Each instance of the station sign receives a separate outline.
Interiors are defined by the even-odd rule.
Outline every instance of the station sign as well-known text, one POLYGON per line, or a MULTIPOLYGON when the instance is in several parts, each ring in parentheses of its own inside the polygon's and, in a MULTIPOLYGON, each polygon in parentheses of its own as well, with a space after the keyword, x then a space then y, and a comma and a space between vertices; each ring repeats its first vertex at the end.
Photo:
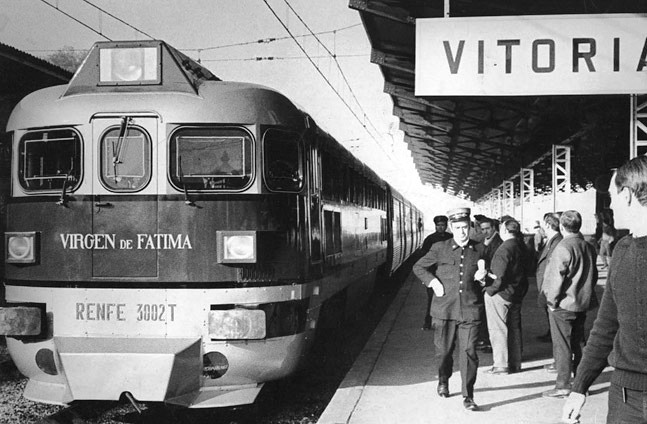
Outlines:
POLYGON ((512 16, 456 18, 428 18, 416 20, 416 47, 415 94, 419 96, 477 96, 622 94, 636 94, 647 93, 647 14, 599 14, 588 15, 512 16))

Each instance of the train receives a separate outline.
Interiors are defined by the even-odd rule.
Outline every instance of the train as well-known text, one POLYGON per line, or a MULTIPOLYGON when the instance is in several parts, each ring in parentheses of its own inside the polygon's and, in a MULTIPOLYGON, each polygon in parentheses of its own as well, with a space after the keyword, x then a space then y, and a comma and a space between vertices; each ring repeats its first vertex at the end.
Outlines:
POLYGON ((96 42, 68 84, 46 88, 27 95, 14 109, 8 122, 6 138, 11 145, 11 192, 8 197, 4 252, 6 300, 0 309, 0 333, 6 336, 7 348, 17 369, 29 379, 22 395, 33 401, 62 405, 85 400, 157 402, 197 409, 252 404, 265 382, 287 377, 298 369, 321 328, 330 327, 365 303, 378 278, 392 274, 421 246, 423 214, 418 209, 314 122, 313 118, 279 92, 261 85, 225 81, 163 40, 96 42))

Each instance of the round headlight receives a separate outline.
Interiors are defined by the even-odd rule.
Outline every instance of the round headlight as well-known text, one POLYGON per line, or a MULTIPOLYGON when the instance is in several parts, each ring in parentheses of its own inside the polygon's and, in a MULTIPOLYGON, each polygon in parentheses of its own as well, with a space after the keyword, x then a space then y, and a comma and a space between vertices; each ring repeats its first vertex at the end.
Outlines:
POLYGON ((9 239, 8 244, 8 248, 10 256, 16 259, 23 259, 27 258, 30 254, 32 250, 32 239, 22 236, 14 236, 9 239))

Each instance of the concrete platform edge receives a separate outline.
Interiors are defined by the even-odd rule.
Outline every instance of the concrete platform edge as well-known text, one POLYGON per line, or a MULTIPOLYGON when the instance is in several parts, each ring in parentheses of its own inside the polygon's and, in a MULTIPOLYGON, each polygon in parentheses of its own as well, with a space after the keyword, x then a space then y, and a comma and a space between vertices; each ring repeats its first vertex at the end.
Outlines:
POLYGON ((395 298, 346 376, 328 405, 318 420, 316 424, 337 424, 348 423, 363 393, 364 389, 373 369, 379 358, 385 343, 396 322, 415 281, 409 277, 400 288, 395 298))

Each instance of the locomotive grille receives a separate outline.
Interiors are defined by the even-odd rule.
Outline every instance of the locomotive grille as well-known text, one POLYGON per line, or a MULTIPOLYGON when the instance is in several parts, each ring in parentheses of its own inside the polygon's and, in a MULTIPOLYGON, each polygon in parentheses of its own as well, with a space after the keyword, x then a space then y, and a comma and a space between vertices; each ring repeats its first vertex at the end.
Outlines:
POLYGON ((275 269, 272 265, 266 264, 261 265, 257 264, 249 265, 238 268, 237 275, 237 282, 257 282, 272 281, 275 276, 275 269))

